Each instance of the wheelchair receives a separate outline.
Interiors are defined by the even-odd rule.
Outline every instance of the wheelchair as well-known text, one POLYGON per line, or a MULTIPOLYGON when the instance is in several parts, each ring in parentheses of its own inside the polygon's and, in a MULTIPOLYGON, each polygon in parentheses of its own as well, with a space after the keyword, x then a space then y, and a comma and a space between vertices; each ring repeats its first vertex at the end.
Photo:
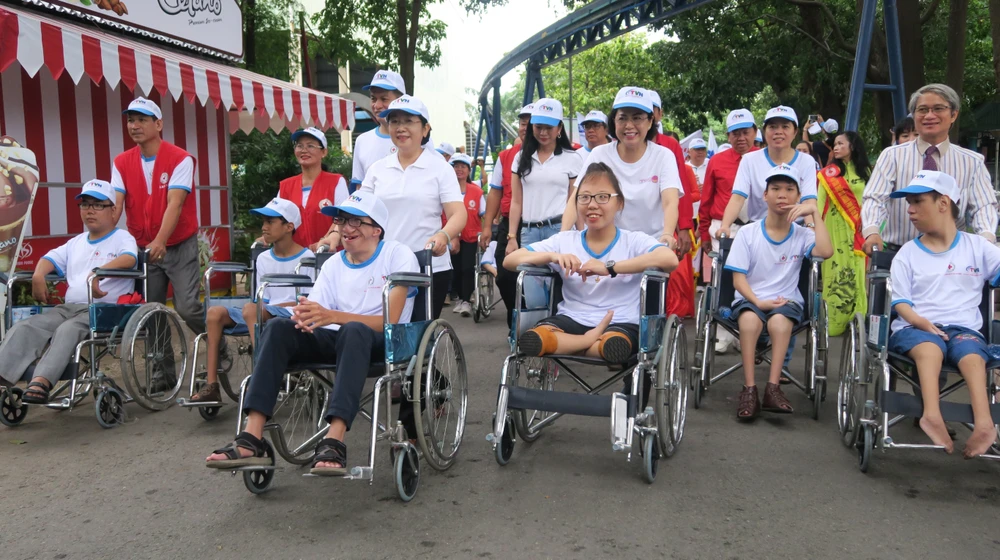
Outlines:
POLYGON ((625 452, 630 463, 633 450, 633 436, 639 436, 638 449, 643 461, 643 477, 649 484, 655 480, 659 457, 670 457, 675 453, 683 437, 686 421, 688 390, 687 338, 680 319, 674 315, 667 317, 662 313, 668 274, 654 269, 645 271, 640 282, 640 309, 647 310, 647 294, 651 283, 658 289, 657 313, 641 315, 638 353, 620 368, 601 359, 577 355, 524 356, 518 349, 518 338, 540 320, 552 316, 560 299, 560 278, 551 268, 521 265, 516 285, 516 301, 521 302, 524 283, 541 277, 548 284, 549 300, 546 307, 516 309, 510 336, 511 353, 503 362, 493 429, 486 438, 492 446, 497 463, 502 466, 509 463, 518 437, 529 443, 538 439, 543 428, 565 414, 610 418, 612 451, 625 452), (617 372, 593 387, 571 368, 570 364, 615 367, 617 372), (554 391, 558 377, 568 377, 586 393, 554 391), (630 380, 629 393, 598 394, 621 380, 630 380), (651 377, 652 402, 641 411, 646 382, 651 377))
POLYGON ((493 275, 486 271, 481 263, 483 256, 483 250, 477 241, 477 246, 475 272, 475 289, 472 300, 474 322, 478 323, 489 317, 497 303, 496 297, 495 279, 493 275))
MULTIPOLYGON (((893 318, 890 267, 895 253, 874 251, 870 260, 867 278, 869 315, 857 314, 849 325, 841 357, 841 377, 838 389, 838 423, 843 445, 857 451, 859 470, 866 474, 869 470, 874 449, 885 452, 891 449, 942 449, 934 444, 899 443, 889 434, 889 429, 909 417, 920 418, 923 408, 915 364, 907 356, 888 351, 890 323, 893 318), (899 381, 913 388, 913 394, 896 391, 899 381)), ((980 309, 983 319, 981 332, 989 343, 996 343, 1000 337, 1000 324, 993 319, 996 289, 987 282, 984 286, 980 309)), ((992 361, 987 364, 988 393, 994 423, 1000 424, 1000 363, 992 361)), ((959 423, 972 431, 973 418, 971 405, 942 400, 940 406, 945 422, 959 423)), ((957 368, 946 365, 942 367, 942 386, 940 392, 942 399, 965 386, 962 377, 948 385, 946 375, 960 375, 957 368)), ((1000 460, 1000 444, 994 443, 990 453, 979 456, 985 459, 1000 460)))
MULTIPOLYGON (((104 428, 112 428, 124 422, 126 415, 124 405, 133 401, 150 411, 158 411, 168 407, 180 389, 187 365, 187 345, 180 316, 173 310, 159 303, 119 304, 94 302, 91 283, 95 279, 114 278, 135 280, 137 293, 144 294, 146 277, 145 251, 139 253, 137 270, 95 268, 88 278, 88 295, 90 336, 78 344, 72 359, 58 382, 52 387, 49 403, 41 406, 59 411, 71 411, 90 394, 94 396, 96 421, 104 428), (182 371, 175 371, 177 382, 173 388, 165 392, 149 391, 154 374, 174 369, 179 365, 182 371), (120 380, 101 367, 101 361, 108 356, 119 361, 120 380)), ((0 273, 0 281, 6 286, 5 333, 19 320, 38 313, 45 313, 51 306, 12 307, 15 284, 31 282, 32 272, 17 272, 10 276, 0 273)), ((0 422, 9 427, 18 426, 27 415, 29 404, 22 402, 23 390, 15 387, 7 389, 0 388, 0 422)), ((30 381, 34 373, 34 366, 30 366, 22 376, 21 381, 30 381)), ((53 283, 65 282, 65 278, 52 274, 46 276, 46 281, 53 283)))
MULTIPOLYGON (((382 293, 385 346, 385 360, 370 364, 368 377, 375 378, 373 390, 361 398, 359 415, 371 423, 368 464, 351 467, 344 479, 374 482, 377 441, 388 441, 390 445, 395 485, 399 496, 405 503, 413 499, 419 486, 421 458, 437 471, 444 471, 454 465, 464 435, 468 400, 467 363, 455 330, 448 322, 440 319, 393 324, 389 320, 389 292, 397 286, 426 290, 415 304, 431 310, 431 252, 426 250, 416 254, 423 273, 410 272, 390 274, 382 293), (413 407, 417 446, 410 442, 401 421, 393 421, 392 408, 394 402, 413 407)), ((276 453, 289 463, 301 466, 311 463, 316 444, 324 438, 329 426, 325 419, 329 393, 336 381, 335 364, 292 364, 285 376, 285 384, 272 417, 264 428, 274 447, 265 439, 270 466, 234 468, 231 473, 242 472, 246 488, 256 495, 270 489, 276 469, 276 453)), ((302 275, 266 275, 261 278, 261 291, 268 286, 306 288, 313 286, 313 279, 302 275)), ((243 404, 250 377, 241 384, 237 433, 242 430, 245 419, 243 404)), ((313 264, 318 273, 326 260, 336 253, 319 253, 314 264, 303 258, 302 268, 313 264)))
MULTIPOLYGON (((714 374, 715 356, 714 346, 717 341, 717 332, 720 327, 739 339, 737 318, 729 315, 731 305, 735 298, 736 292, 733 283, 733 272, 724 268, 726 260, 734 239, 726 236, 720 240, 720 251, 709 253, 712 260, 711 284, 707 285, 699 298, 696 320, 697 335, 693 372, 691 378, 695 409, 702 408, 704 397, 710 386, 738 370, 743 369, 741 361, 719 373, 714 374)), ((807 358, 805 374, 801 380, 793 376, 787 368, 783 368, 781 375, 805 393, 812 402, 812 417, 818 420, 822 403, 827 397, 827 357, 829 346, 827 305, 819 289, 822 258, 803 259, 800 270, 798 288, 805 301, 805 317, 793 327, 792 337, 807 330, 805 349, 807 358)), ((756 363, 766 362, 770 364, 771 358, 767 355, 771 347, 763 332, 755 351, 756 363)))

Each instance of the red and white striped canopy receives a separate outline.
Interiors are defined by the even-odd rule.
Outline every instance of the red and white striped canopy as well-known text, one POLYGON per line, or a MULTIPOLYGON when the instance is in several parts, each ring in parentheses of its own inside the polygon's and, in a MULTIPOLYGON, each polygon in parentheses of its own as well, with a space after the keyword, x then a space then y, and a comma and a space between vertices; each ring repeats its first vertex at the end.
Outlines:
POLYGON ((16 61, 33 78, 44 65, 56 80, 65 72, 78 84, 85 74, 98 85, 103 80, 113 88, 120 83, 130 90, 148 95, 154 88, 162 97, 171 96, 176 101, 184 97, 190 103, 213 104, 218 108, 250 113, 245 118, 231 119, 231 128, 257 129, 310 126, 341 131, 354 127, 354 102, 339 97, 266 77, 244 70, 186 56, 68 22, 50 20, 38 15, 3 6, 0 10, 0 72, 16 61))

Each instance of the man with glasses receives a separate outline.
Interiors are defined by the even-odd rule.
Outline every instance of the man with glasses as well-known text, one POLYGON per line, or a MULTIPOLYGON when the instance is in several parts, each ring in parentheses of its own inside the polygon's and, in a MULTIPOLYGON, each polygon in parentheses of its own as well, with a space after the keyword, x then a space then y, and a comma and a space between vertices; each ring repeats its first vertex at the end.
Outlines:
POLYGON ((931 170, 944 172, 956 180, 961 195, 959 201, 959 229, 968 229, 994 242, 998 221, 997 199, 982 155, 949 142, 950 127, 959 119, 960 99, 953 89, 943 84, 929 84, 915 91, 910 99, 909 109, 913 116, 917 137, 916 141, 889 147, 882 152, 864 189, 862 209, 862 234, 865 238, 864 250, 870 255, 873 247, 896 251, 906 242, 916 237, 918 232, 909 219, 907 205, 905 199, 890 199, 893 192, 905 187, 921 170, 931 170))
MULTIPOLYGON (((197 234, 199 227, 195 196, 191 196, 194 186, 195 160, 191 154, 161 138, 163 123, 160 108, 153 101, 140 97, 132 101, 125 112, 128 132, 136 146, 117 156, 114 161, 111 183, 116 191, 115 224, 124 208, 127 228, 141 248, 148 251, 146 301, 165 303, 169 284, 173 285, 173 306, 192 331, 200 334, 205 328, 202 302, 199 298, 200 265, 197 234)), ((155 368, 148 390, 150 394, 166 391, 175 385, 171 352, 167 352, 168 358, 155 368)))
MULTIPOLYGON (((86 231, 47 253, 37 264, 32 279, 32 292, 35 299, 44 304, 54 303, 45 278, 49 273, 65 277, 68 286, 63 303, 14 325, 0 346, 0 383, 8 387, 18 381, 29 366, 37 360, 36 368, 23 396, 23 401, 32 404, 46 404, 49 399, 49 391, 60 378, 74 356, 77 344, 90 336, 88 277, 94 268, 131 269, 137 264, 137 241, 128 232, 115 228, 115 189, 106 181, 92 180, 83 186, 82 193, 75 198, 79 201, 80 215, 86 231)), ((90 287, 95 302, 116 304, 120 297, 132 292, 135 281, 128 279, 95 279, 90 287)))

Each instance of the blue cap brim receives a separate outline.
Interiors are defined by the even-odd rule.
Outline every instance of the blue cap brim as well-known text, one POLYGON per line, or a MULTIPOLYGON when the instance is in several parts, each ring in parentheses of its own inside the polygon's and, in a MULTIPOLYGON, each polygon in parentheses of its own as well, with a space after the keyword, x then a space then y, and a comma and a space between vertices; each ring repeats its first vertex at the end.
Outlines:
POLYGON ((728 127, 727 132, 732 132, 736 130, 739 130, 747 128, 755 127, 755 123, 749 122, 744 123, 738 123, 728 127))
POLYGON ((423 117, 423 115, 418 111, 414 109, 404 108, 396 108, 394 109, 388 109, 381 112, 378 116, 382 118, 387 118, 392 112, 397 111, 404 112, 413 115, 423 117))
POLYGON ((264 208, 251 209, 249 213, 262 216, 273 217, 277 217, 284 218, 284 216, 275 210, 266 207, 264 208))
POLYGON ((95 191, 85 191, 75 197, 76 200, 79 200, 85 196, 88 196, 100 200, 113 202, 110 198, 103 194, 99 192, 95 191))
POLYGON ((890 198, 896 199, 903 198, 909 194, 921 194, 934 191, 932 188, 920 185, 910 185, 902 189, 895 191, 890 194, 890 198))
POLYGON ((649 114, 653 111, 649 108, 636 103, 626 102, 617 104, 613 105, 613 109, 630 108, 638 109, 649 114))
POLYGON ((530 122, 532 124, 537 124, 551 126, 558 126, 562 121, 553 117, 549 117, 541 115, 532 115, 530 122))
POLYGON ((602 124, 606 126, 607 126, 607 122, 595 119, 591 119, 589 120, 585 120, 581 121, 581 125, 589 123, 593 123, 602 124))
POLYGON ((123 115, 127 115, 129 113, 137 113, 148 116, 156 118, 162 118, 156 116, 152 111, 144 109, 128 109, 122 112, 123 115))
POLYGON ((390 91, 400 91, 396 87, 390 84, 386 83, 375 83, 368 85, 361 87, 365 91, 369 90, 374 87, 377 88, 390 91))
POLYGON ((371 217, 370 215, 355 207, 345 206, 329 206, 321 209, 321 213, 328 216, 334 217, 343 212, 354 216, 365 217, 371 217))
POLYGON ((304 130, 303 130, 292 133, 291 140, 293 143, 303 136, 308 136, 315 139, 321 143, 321 146, 324 142, 326 138, 320 138, 313 134, 304 130))

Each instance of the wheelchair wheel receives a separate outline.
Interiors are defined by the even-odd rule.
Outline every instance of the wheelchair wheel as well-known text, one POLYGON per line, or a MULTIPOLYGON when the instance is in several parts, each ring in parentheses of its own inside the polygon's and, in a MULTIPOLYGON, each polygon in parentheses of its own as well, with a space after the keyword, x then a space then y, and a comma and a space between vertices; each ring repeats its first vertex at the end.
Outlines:
POLYGON ((493 277, 490 273, 486 272, 480 275, 485 278, 483 284, 484 288, 482 291, 482 303, 483 311, 482 311, 484 318, 488 318, 491 314, 495 299, 495 281, 493 277))
POLYGON ((23 390, 20 388, 12 387, 10 388, 0 389, 0 423, 9 427, 16 427, 23 421, 27 414, 28 410, 28 406, 22 402, 23 390))
POLYGON ((857 313, 849 326, 849 335, 851 339, 845 342, 845 346, 851 353, 848 357, 850 366, 846 370, 842 359, 841 365, 841 388, 838 392, 838 399, 843 395, 845 402, 841 408, 840 413, 844 418, 844 426, 841 433, 842 437, 842 443, 849 448, 856 444, 860 435, 861 427, 861 420, 864 413, 868 395, 868 389, 872 380, 867 354, 865 320, 864 316, 857 313))
POLYGON ((867 473, 869 469, 872 452, 875 444, 875 440, 874 427, 870 425, 865 425, 862 430, 862 437, 859 438, 856 444, 858 455, 858 468, 863 473, 867 473))
POLYGON ((288 373, 288 391, 282 394, 270 420, 269 425, 276 424, 281 433, 274 436, 274 447, 278 455, 291 464, 304 465, 312 460, 317 435, 326 431, 328 427, 325 416, 330 385, 318 372, 303 371, 288 373))
POLYGON ((411 501, 415 495, 419 486, 419 456, 417 450, 411 446, 407 446, 405 452, 399 452, 395 454, 394 467, 395 480, 397 491, 401 500, 405 502, 411 501))
MULTIPOLYGON (((553 391, 557 374, 556 364, 547 358, 541 357, 524 357, 514 363, 515 367, 512 384, 529 389, 553 391)), ((540 429, 537 424, 549 417, 550 413, 536 410, 517 409, 511 411, 517 436, 529 443, 537 440, 540 435, 540 429)))
POLYGON ((247 489, 254 494, 261 494, 269 490, 274 477, 275 471, 274 467, 276 463, 275 454, 274 450, 266 439, 262 439, 265 449, 265 456, 271 461, 270 468, 266 469, 252 470, 246 470, 242 471, 244 483, 247 489))
POLYGON ((704 308, 706 300, 706 289, 701 289, 696 293, 695 311, 695 328, 696 332, 700 332, 706 317, 706 312, 704 308))
POLYGON ((651 484, 655 481, 660 453, 661 444, 656 442, 660 439, 655 433, 650 433, 642 438, 643 440, 641 445, 643 465, 643 477, 646 482, 651 484))
POLYGON ((197 408, 201 417, 207 421, 211 421, 215 419, 218 415, 222 407, 208 407, 202 406, 197 408))
POLYGON ((700 409, 708 386, 708 380, 712 374, 715 356, 714 339, 717 326, 712 324, 707 318, 700 334, 696 339, 697 349, 695 359, 697 369, 691 368, 691 387, 694 393, 694 409, 700 409))
POLYGON ((413 376, 414 398, 414 418, 419 446, 427 463, 436 470, 446 470, 452 466, 461 445, 466 421, 468 395, 467 368, 463 349, 453 328, 445 321, 439 319, 431 323, 425 332, 418 349, 418 356, 427 358, 426 369, 422 360, 418 359, 413 376))
POLYGON ((495 451, 495 459, 500 466, 507 465, 511 457, 515 446, 514 433, 514 427, 512 422, 508 416, 505 425, 503 435, 497 445, 495 451))
POLYGON ((666 457, 672 457, 683 438, 685 428, 689 385, 687 381, 690 374, 687 362, 687 341, 686 334, 680 321, 676 316, 671 316, 665 329, 656 371, 655 417, 659 436, 659 453, 666 457))
POLYGON ((234 350, 232 343, 229 348, 232 365, 226 373, 220 373, 218 377, 222 389, 233 402, 239 402, 239 388, 243 380, 252 375, 253 365, 252 349, 249 337, 232 337, 228 342, 236 342, 234 350))
POLYGON ((483 301, 484 297, 483 274, 480 270, 475 270, 475 289, 472 298, 473 318, 475 323, 478 323, 485 318, 483 301))
POLYGON ((180 316, 174 311, 160 303, 146 303, 134 312, 125 327, 122 337, 121 372, 128 394, 141 406, 151 411, 161 411, 172 405, 183 383, 188 365, 188 347, 180 316))
POLYGON ((100 426, 106 429, 110 429, 122 423, 125 419, 124 400, 120 392, 113 388, 108 387, 100 390, 97 396, 95 404, 95 415, 100 426))

